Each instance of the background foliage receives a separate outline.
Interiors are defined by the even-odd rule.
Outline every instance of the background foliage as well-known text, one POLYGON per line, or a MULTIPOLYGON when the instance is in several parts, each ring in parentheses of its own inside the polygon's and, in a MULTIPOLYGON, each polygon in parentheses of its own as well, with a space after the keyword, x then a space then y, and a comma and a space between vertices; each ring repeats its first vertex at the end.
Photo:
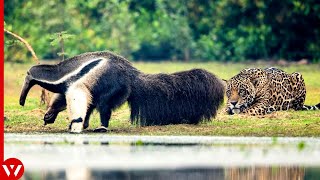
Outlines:
MULTIPOLYGON (((320 59, 320 3, 316 0, 214 0, 205 1, 199 0, 71 0, 11 0, 5 2, 5 27, 25 38, 33 47, 41 59, 52 59, 59 58, 58 53, 61 53, 61 48, 58 44, 59 40, 53 38, 56 34, 62 32, 67 37, 64 41, 64 55, 71 56, 87 51, 109 50, 114 51, 130 59, 137 60, 198 60, 239 61, 249 59, 279 59, 298 60, 305 58, 318 63, 320 59)), ((5 35, 5 61, 31 61, 31 57, 23 46, 12 39, 9 35, 5 35)))

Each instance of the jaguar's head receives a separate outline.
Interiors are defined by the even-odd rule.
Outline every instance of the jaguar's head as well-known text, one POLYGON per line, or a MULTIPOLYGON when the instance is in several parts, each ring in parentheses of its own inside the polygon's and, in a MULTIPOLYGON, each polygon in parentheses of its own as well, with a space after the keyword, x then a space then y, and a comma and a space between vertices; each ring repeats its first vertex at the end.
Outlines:
POLYGON ((239 75, 234 77, 232 77, 228 82, 227 80, 226 91, 226 95, 228 99, 227 104, 227 112, 229 115, 236 114, 242 112, 249 106, 254 102, 256 91, 254 84, 251 80, 245 77, 239 75))

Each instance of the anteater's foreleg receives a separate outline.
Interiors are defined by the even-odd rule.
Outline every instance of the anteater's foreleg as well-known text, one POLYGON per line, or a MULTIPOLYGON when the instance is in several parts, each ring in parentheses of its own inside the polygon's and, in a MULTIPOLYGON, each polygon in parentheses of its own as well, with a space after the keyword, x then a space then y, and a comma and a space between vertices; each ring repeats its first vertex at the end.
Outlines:
POLYGON ((67 106, 68 113, 69 115, 69 119, 71 120, 69 128, 70 132, 77 133, 78 133, 82 132, 88 111, 90 107, 91 101, 91 95, 89 91, 84 87, 86 86, 78 85, 73 85, 75 86, 70 87, 66 94, 67 106))

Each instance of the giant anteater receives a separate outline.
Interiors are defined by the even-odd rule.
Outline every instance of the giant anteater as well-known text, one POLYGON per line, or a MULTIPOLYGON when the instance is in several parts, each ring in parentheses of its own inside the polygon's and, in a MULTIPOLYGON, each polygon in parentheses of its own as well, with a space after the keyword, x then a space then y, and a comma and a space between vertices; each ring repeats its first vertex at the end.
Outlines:
POLYGON ((20 105, 24 105, 29 90, 36 84, 54 93, 50 106, 44 118, 45 124, 54 122, 59 112, 67 108, 71 122, 70 125, 70 132, 79 132, 88 127, 90 115, 95 108, 100 113, 101 127, 95 130, 99 131, 105 131, 108 126, 112 110, 116 108, 127 101, 131 109, 131 122, 142 126, 155 125, 180 124, 183 123, 192 124, 196 124, 203 120, 208 120, 216 116, 217 110, 219 106, 223 101, 224 93, 224 87, 220 79, 205 70, 197 69, 169 74, 146 74, 139 71, 126 59, 110 52, 105 51, 103 52, 93 52, 81 54, 73 57, 54 65, 38 65, 31 67, 27 73, 20 97, 20 105))

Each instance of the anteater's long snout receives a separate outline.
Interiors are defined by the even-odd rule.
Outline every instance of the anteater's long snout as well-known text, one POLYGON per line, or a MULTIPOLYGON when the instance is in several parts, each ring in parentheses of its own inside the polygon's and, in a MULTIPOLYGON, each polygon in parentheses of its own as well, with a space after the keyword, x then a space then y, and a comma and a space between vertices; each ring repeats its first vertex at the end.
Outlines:
POLYGON ((35 83, 32 77, 30 76, 32 75, 27 75, 25 79, 25 81, 22 88, 20 96, 20 105, 23 106, 24 106, 26 98, 30 89, 35 85, 35 83))

